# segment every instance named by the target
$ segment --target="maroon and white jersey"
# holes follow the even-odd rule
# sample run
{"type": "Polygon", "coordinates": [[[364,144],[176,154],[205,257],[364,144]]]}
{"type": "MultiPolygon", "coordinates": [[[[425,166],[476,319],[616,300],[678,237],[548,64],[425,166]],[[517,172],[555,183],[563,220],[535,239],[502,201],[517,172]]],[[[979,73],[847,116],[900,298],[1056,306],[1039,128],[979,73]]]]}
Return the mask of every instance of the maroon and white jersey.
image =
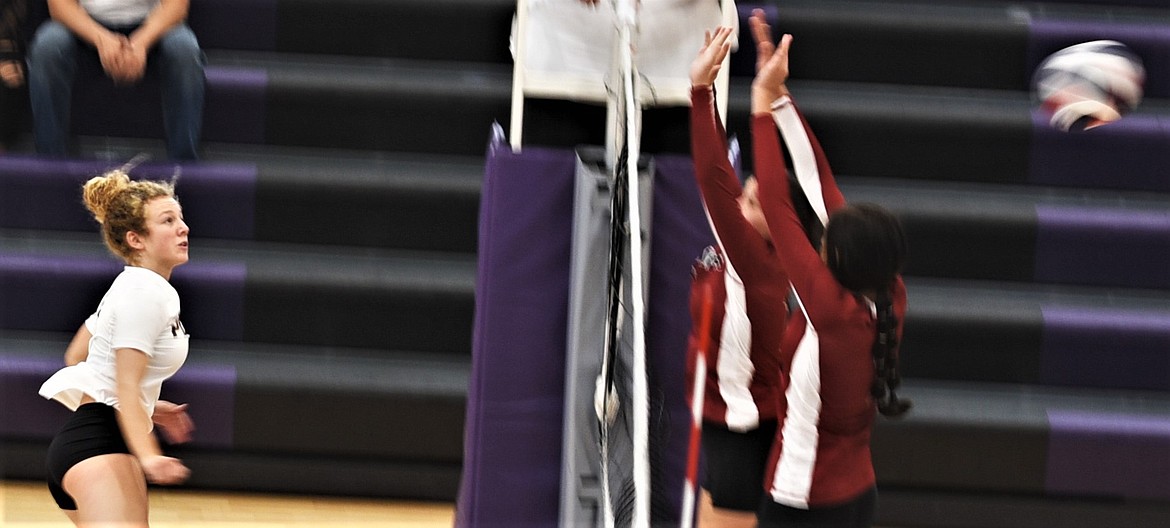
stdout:
{"type": "MultiPolygon", "coordinates": [[[[876,484],[870,450],[870,439],[876,408],[869,391],[874,377],[872,348],[877,331],[873,304],[840,285],[805,236],[790,194],[786,169],[773,116],[753,114],[752,125],[756,171],[763,203],[780,205],[765,210],[773,239],[786,241],[777,245],[777,253],[788,273],[798,301],[781,347],[788,383],[780,405],[779,424],[764,488],[776,503],[799,508],[811,508],[837,505],[853,499],[876,484]]],[[[802,125],[797,131],[805,137],[791,137],[786,129],[785,143],[801,142],[811,146],[816,158],[811,169],[817,174],[823,206],[829,214],[846,204],[821,149],[803,117],[789,98],[782,98],[774,108],[777,113],[792,112],[802,125]]],[[[898,334],[906,307],[906,291],[899,277],[892,292],[893,309],[899,321],[898,334]]]]}
{"type": "Polygon", "coordinates": [[[709,341],[709,350],[705,351],[707,376],[704,395],[704,421],[725,425],[730,430],[741,432],[756,429],[761,419],[774,419],[782,389],[782,376],[779,360],[780,344],[787,316],[788,279],[772,246],[743,216],[738,201],[742,187],[729,159],[726,134],[715,110],[712,90],[708,87],[692,88],[692,151],[696,175],[707,215],[717,240],[717,247],[708,249],[695,265],[691,299],[692,331],[688,341],[688,375],[693,380],[695,358],[698,353],[702,308],[698,293],[705,283],[714,295],[709,341]]]}

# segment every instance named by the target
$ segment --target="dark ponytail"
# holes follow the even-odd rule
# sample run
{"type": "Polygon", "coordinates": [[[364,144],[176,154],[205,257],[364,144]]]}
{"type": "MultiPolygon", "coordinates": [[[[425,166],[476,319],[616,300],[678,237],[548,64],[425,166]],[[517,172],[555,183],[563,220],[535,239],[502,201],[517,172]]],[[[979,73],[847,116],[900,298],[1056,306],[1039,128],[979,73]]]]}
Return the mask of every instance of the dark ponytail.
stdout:
{"type": "Polygon", "coordinates": [[[904,265],[907,254],[907,242],[900,222],[896,217],[883,208],[874,204],[860,203],[848,205],[834,212],[826,228],[824,250],[827,266],[841,285],[858,295],[873,291],[876,311],[876,335],[872,348],[875,371],[871,392],[879,412],[888,417],[898,417],[907,412],[912,404],[907,400],[899,400],[895,392],[900,382],[897,361],[897,318],[893,311],[890,289],[904,265]]]}
{"type": "Polygon", "coordinates": [[[876,337],[872,347],[872,352],[875,371],[871,392],[880,413],[885,416],[893,418],[900,417],[912,407],[912,401],[904,399],[899,399],[895,392],[901,381],[897,366],[898,358],[896,352],[898,344],[897,331],[898,322],[887,290],[883,289],[878,291],[875,301],[876,309],[876,337]]]}

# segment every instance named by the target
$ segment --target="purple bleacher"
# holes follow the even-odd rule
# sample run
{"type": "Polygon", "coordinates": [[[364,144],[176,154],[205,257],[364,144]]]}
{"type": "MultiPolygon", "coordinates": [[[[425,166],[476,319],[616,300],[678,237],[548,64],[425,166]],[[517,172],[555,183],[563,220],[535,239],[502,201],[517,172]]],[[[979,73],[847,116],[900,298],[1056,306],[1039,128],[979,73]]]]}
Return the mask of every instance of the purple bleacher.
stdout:
{"type": "MultiPolygon", "coordinates": [[[[0,431],[0,437],[40,440],[48,441],[68,418],[70,412],[63,406],[40,396],[37,391],[46,379],[63,366],[63,361],[34,357],[0,355],[0,431]]],[[[188,412],[197,427],[190,445],[198,447],[231,448],[233,442],[234,428],[236,372],[234,366],[188,364],[164,384],[162,398],[179,403],[189,403],[188,412]]]]}
{"type": "MultiPolygon", "coordinates": [[[[0,227],[11,228],[93,232],[97,236],[97,226],[81,202],[81,186],[89,178],[117,166],[115,162],[59,160],[33,157],[0,156],[0,227]]],[[[131,171],[135,179],[170,180],[178,172],[180,177],[175,190],[184,206],[184,216],[192,228],[193,238],[251,239],[255,231],[255,203],[257,168],[253,164],[203,163],[188,163],[179,167],[166,163],[145,163],[131,171]]]]}
{"type": "Polygon", "coordinates": [[[1116,309],[1104,305],[1089,307],[1043,306],[1042,313],[1044,322],[1040,366],[1040,381],[1044,383],[1082,387],[1155,390],[1164,391],[1170,390],[1170,330],[1170,313],[1116,309]]]}
{"type": "Polygon", "coordinates": [[[203,49],[223,49],[261,51],[274,51],[277,43],[277,0],[200,0],[190,4],[188,23],[197,36],[203,49]]]}
{"type": "Polygon", "coordinates": [[[1114,412],[1092,412],[1049,409],[1048,417],[1050,427],[1046,479],[1046,490],[1054,494],[1107,496],[1131,499],[1170,499],[1170,455],[1170,415],[1130,415],[1114,412]]]}
{"type": "Polygon", "coordinates": [[[1162,116],[1131,114],[1113,123],[1082,132],[1064,133],[1049,126],[1047,113],[1036,109],[1032,114],[1033,125],[1029,169],[1029,183],[1070,187],[1105,188],[1170,192],[1170,168],[1170,125],[1162,116]]]}
{"type": "MultiPolygon", "coordinates": [[[[124,265],[112,258],[0,254],[0,289],[5,293],[0,298],[0,329],[73,332],[96,308],[101,298],[124,265]]],[[[184,324],[188,331],[198,339],[239,340],[243,339],[243,318],[245,267],[241,264],[219,263],[190,263],[177,269],[172,280],[182,299],[184,324]]]]}
{"type": "Polygon", "coordinates": [[[1025,73],[1029,79],[1037,66],[1050,54],[1071,45],[1089,41],[1107,39],[1122,42],[1142,58],[1147,74],[1145,92],[1147,97],[1164,98],[1170,96],[1170,26],[1159,24],[1104,22],[1093,20],[1054,20],[1041,18],[1031,22],[1025,73]]]}
{"type": "Polygon", "coordinates": [[[26,330],[72,332],[95,310],[102,296],[123,265],[112,258],[64,257],[0,254],[0,291],[5,292],[0,298],[0,328],[11,330],[26,330]]]}
{"type": "Polygon", "coordinates": [[[1040,205],[1037,209],[1038,224],[1035,254],[1035,280],[1042,282],[1090,283],[1101,282],[1104,276],[1110,285],[1145,288],[1170,288],[1170,211],[1139,211],[1116,208],[1089,208],[1085,207],[1040,205]]]}
{"type": "Polygon", "coordinates": [[[40,386],[54,372],[63,366],[64,348],[61,357],[56,360],[44,358],[18,356],[0,355],[0,403],[0,438],[49,439],[69,417],[69,410],[55,402],[44,399],[38,393],[40,386]]]}
{"type": "Polygon", "coordinates": [[[204,139],[214,141],[260,144],[265,142],[266,134],[265,122],[266,116],[268,76],[265,71],[251,68],[209,66],[204,70],[207,82],[206,105],[204,113],[204,139]]]}
{"type": "MultiPolygon", "coordinates": [[[[151,77],[136,85],[128,87],[115,86],[103,73],[93,68],[84,68],[78,72],[79,83],[85,83],[84,88],[74,90],[72,124],[72,132],[79,135],[145,138],[163,138],[161,99],[157,80],[151,77]]],[[[203,132],[203,141],[262,143],[265,138],[265,120],[267,89],[267,72],[258,69],[226,66],[207,66],[205,70],[206,87],[203,132]]]]}
{"type": "MultiPolygon", "coordinates": [[[[462,481],[458,499],[456,526],[557,526],[559,503],[571,224],[575,156],[572,151],[528,147],[519,155],[497,146],[487,156],[481,208],[479,261],[472,373],[468,394],[462,481]]],[[[689,158],[665,155],[656,157],[650,244],[650,268],[646,342],[655,386],[666,393],[666,419],[672,428],[662,459],[673,463],[658,467],[676,513],[681,503],[689,413],[683,392],[685,385],[685,346],[689,323],[690,262],[713,240],[702,212],[689,158]]]]}
{"type": "Polygon", "coordinates": [[[164,384],[160,398],[177,403],[187,403],[189,414],[196,428],[190,445],[200,447],[231,448],[234,441],[237,375],[236,367],[228,365],[193,364],[190,359],[199,356],[198,341],[193,341],[192,349],[189,353],[189,362],[164,384]]]}
{"type": "MultiPolygon", "coordinates": [[[[207,339],[241,341],[245,336],[245,284],[247,273],[246,267],[243,263],[204,262],[191,262],[176,269],[171,282],[179,293],[183,308],[183,322],[187,331],[197,338],[207,339]]],[[[191,251],[197,255],[198,243],[194,242],[191,251]]]]}
{"type": "Polygon", "coordinates": [[[147,163],[132,171],[134,178],[142,179],[169,180],[178,173],[176,192],[183,206],[185,219],[190,227],[194,238],[253,239],[255,232],[255,210],[258,170],[253,163],[200,163],[186,164],[179,167],[165,163],[147,163]]]}

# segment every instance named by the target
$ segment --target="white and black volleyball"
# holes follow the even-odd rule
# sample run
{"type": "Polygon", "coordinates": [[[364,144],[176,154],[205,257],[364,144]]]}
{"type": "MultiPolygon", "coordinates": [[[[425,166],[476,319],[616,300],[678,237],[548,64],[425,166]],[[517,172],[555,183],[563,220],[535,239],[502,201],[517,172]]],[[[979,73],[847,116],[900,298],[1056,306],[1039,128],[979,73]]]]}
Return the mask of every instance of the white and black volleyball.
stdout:
{"type": "Polygon", "coordinates": [[[1141,58],[1125,45],[1114,40],[1097,40],[1067,47],[1052,54],[1039,65],[1033,77],[1034,90],[1045,110],[1050,113],[1050,125],[1064,131],[1084,130],[1115,121],[1136,108],[1142,99],[1145,73],[1141,58]]]}

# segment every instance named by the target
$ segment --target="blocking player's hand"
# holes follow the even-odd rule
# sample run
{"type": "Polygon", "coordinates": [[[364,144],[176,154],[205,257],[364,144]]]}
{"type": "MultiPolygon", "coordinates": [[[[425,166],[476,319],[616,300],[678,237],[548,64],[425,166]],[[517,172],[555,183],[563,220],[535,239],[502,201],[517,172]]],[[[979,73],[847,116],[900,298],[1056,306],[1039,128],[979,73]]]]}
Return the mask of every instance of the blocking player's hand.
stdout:
{"type": "Polygon", "coordinates": [[[717,77],[731,46],[730,38],[733,32],[731,27],[719,26],[713,33],[709,31],[705,32],[704,44],[691,64],[690,78],[692,86],[711,86],[717,77]]]}

